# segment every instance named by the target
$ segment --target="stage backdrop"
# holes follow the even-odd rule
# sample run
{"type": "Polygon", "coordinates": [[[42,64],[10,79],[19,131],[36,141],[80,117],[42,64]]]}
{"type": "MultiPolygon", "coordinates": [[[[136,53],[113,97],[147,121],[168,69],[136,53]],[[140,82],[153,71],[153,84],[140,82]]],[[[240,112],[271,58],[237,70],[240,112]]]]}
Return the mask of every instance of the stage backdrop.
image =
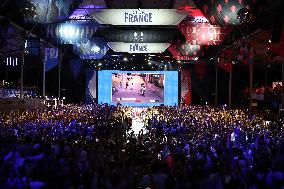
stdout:
{"type": "Polygon", "coordinates": [[[85,101],[87,104],[91,103],[96,102],[97,96],[97,74],[96,70],[89,69],[88,71],[87,69],[86,76],[86,97],[85,101]]]}

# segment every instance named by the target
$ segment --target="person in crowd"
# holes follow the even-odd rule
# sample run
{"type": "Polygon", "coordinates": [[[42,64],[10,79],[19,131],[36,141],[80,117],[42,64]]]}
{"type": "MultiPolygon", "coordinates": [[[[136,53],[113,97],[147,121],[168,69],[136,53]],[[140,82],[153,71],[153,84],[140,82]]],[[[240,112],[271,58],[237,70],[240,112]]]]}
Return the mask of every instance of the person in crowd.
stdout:
{"type": "Polygon", "coordinates": [[[247,188],[252,189],[265,188],[280,189],[284,187],[284,133],[283,120],[270,115],[270,124],[266,124],[266,120],[263,113],[252,113],[244,109],[231,109],[227,107],[193,106],[165,106],[144,108],[143,111],[147,132],[141,132],[137,135],[131,132],[132,128],[130,114],[133,108],[124,106],[113,106],[105,104],[97,105],[68,105],[53,107],[43,107],[21,112],[8,112],[0,114],[0,188],[11,189],[18,188],[89,189],[122,189],[149,188],[153,189],[228,188],[247,188]]]}

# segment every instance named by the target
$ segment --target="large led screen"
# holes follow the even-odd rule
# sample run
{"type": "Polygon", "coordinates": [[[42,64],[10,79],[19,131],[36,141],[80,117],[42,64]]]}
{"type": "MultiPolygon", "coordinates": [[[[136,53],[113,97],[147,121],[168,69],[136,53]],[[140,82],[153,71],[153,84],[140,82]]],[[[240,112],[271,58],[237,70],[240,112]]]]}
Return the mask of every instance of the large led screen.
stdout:
{"type": "Polygon", "coordinates": [[[173,106],[178,104],[178,72],[174,71],[124,71],[108,70],[98,71],[98,103],[106,103],[110,104],[115,105],[119,102],[125,106],[157,106],[162,104],[167,105],[173,106]]]}

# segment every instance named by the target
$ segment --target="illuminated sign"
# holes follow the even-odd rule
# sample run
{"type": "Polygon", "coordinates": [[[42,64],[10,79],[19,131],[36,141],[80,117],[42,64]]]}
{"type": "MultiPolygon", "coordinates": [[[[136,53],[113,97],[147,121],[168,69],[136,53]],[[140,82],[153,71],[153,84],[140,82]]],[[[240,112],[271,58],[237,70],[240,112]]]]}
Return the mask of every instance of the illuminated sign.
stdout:
{"type": "Polygon", "coordinates": [[[173,9],[104,9],[96,12],[91,15],[96,19],[97,22],[101,24],[120,25],[177,25],[187,16],[184,12],[173,9]]]}
{"type": "Polygon", "coordinates": [[[118,52],[137,53],[161,53],[165,51],[170,45],[170,43],[132,43],[114,42],[109,42],[108,45],[113,51],[118,52]]]}
{"type": "Polygon", "coordinates": [[[125,13],[124,20],[125,18],[125,23],[144,23],[142,22],[147,23],[152,23],[153,21],[152,14],[154,13],[147,13],[143,11],[136,10],[131,12],[125,11],[124,15],[125,13]]]}

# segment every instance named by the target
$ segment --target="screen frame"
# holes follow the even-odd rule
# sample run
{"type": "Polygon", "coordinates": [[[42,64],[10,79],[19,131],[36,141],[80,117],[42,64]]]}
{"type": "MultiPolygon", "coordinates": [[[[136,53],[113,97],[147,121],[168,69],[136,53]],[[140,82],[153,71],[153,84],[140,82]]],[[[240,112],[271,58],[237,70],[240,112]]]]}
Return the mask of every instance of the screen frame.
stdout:
{"type": "Polygon", "coordinates": [[[163,103],[155,102],[150,103],[144,102],[143,103],[139,102],[132,102],[122,103],[123,106],[145,107],[154,106],[159,106],[164,105],[171,106],[175,106],[179,105],[179,75],[178,71],[133,71],[111,70],[99,70],[97,74],[98,81],[97,84],[98,86],[97,91],[98,93],[97,97],[98,99],[98,103],[106,103],[112,105],[117,105],[117,103],[113,102],[112,101],[112,74],[120,73],[124,73],[155,74],[163,74],[165,78],[164,95],[164,101],[163,103]]]}

